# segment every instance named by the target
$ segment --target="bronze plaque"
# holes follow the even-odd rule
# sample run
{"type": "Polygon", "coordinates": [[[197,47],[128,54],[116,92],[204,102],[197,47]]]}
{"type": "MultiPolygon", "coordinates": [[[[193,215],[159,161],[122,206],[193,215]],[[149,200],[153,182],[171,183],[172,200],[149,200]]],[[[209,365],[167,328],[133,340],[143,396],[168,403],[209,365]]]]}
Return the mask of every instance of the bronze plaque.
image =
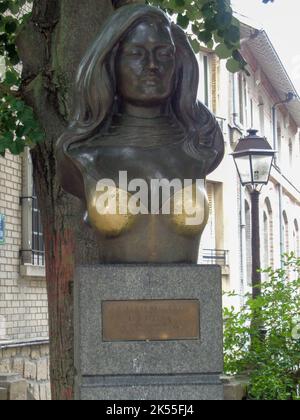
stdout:
{"type": "Polygon", "coordinates": [[[199,301],[195,300],[131,300],[127,301],[106,301],[102,302],[102,311],[103,341],[153,341],[176,340],[191,340],[200,338],[200,306],[199,301]]]}

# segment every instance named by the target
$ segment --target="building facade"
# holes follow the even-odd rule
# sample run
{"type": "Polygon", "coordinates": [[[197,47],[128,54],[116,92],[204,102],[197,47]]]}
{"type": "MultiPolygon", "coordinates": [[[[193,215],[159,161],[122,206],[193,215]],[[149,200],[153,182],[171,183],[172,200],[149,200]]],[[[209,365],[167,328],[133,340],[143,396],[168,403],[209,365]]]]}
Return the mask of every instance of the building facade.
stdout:
{"type": "Polygon", "coordinates": [[[48,313],[42,235],[36,197],[34,195],[31,165],[28,151],[22,156],[14,156],[8,153],[5,158],[0,157],[0,320],[0,374],[18,373],[28,381],[30,396],[36,399],[45,399],[50,397],[49,374],[48,313]]]}
{"type": "MultiPolygon", "coordinates": [[[[299,238],[300,208],[300,180],[297,174],[300,163],[300,99],[274,48],[265,31],[242,24],[242,46],[241,51],[248,64],[248,76],[244,71],[233,75],[227,71],[225,63],[217,58],[213,52],[203,51],[199,60],[201,80],[201,84],[207,85],[199,89],[199,98],[208,105],[216,115],[224,134],[226,145],[226,152],[224,160],[217,170],[207,178],[207,186],[210,203],[210,219],[204,234],[199,255],[199,262],[221,263],[223,270],[224,290],[234,290],[242,295],[251,290],[251,204],[250,195],[246,188],[241,186],[231,155],[239,139],[247,134],[247,130],[251,128],[257,129],[260,135],[266,137],[272,147],[278,151],[272,170],[269,184],[262,189],[260,200],[260,222],[261,256],[262,267],[280,268],[283,254],[293,252],[300,257],[299,238]],[[207,72],[203,67],[208,66],[209,78],[203,77],[207,72]],[[287,97],[293,98],[287,102],[287,97]]],[[[243,303],[243,297],[230,302],[238,306],[243,303]]]]}
{"type": "MultiPolygon", "coordinates": [[[[261,257],[263,267],[280,267],[282,253],[294,251],[300,257],[300,183],[298,172],[300,165],[300,100],[265,31],[260,31],[242,24],[242,52],[248,63],[249,77],[245,73],[231,74],[226,70],[225,63],[217,58],[213,52],[205,49],[199,54],[200,82],[198,96],[216,115],[226,141],[226,155],[220,167],[208,177],[207,188],[210,205],[210,217],[202,239],[198,262],[222,265],[224,291],[235,290],[242,296],[229,302],[226,298],[224,304],[235,304],[238,308],[243,302],[242,295],[251,289],[251,206],[250,197],[246,189],[242,188],[231,155],[240,137],[245,136],[248,128],[257,128],[279,152],[272,170],[270,182],[262,191],[260,212],[261,228],[261,257]],[[284,103],[289,91],[296,96],[292,102],[284,103]]],[[[0,374],[18,373],[28,380],[30,392],[35,399],[50,399],[49,374],[47,300],[42,233],[37,202],[35,194],[29,150],[22,156],[7,155],[5,159],[0,157],[0,374]]]]}

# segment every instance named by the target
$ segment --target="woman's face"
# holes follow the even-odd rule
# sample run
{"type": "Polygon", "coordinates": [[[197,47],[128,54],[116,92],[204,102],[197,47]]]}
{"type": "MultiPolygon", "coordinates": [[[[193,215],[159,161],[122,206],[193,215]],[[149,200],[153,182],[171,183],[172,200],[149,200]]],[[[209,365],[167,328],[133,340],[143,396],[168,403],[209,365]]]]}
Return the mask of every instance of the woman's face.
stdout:
{"type": "Polygon", "coordinates": [[[165,23],[152,21],[141,23],[129,33],[120,46],[116,64],[118,93],[123,100],[134,105],[143,106],[150,106],[163,104],[171,96],[174,85],[175,65],[175,47],[171,37],[170,29],[165,23]]]}

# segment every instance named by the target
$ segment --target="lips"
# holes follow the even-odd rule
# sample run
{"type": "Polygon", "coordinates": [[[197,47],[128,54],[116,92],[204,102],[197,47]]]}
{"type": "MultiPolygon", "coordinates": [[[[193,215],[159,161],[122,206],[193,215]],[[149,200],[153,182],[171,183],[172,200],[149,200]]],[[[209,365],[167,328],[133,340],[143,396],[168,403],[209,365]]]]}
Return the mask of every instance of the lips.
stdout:
{"type": "Polygon", "coordinates": [[[155,76],[147,76],[149,77],[144,77],[142,81],[144,83],[149,86],[153,86],[157,84],[160,80],[159,77],[155,76]]]}

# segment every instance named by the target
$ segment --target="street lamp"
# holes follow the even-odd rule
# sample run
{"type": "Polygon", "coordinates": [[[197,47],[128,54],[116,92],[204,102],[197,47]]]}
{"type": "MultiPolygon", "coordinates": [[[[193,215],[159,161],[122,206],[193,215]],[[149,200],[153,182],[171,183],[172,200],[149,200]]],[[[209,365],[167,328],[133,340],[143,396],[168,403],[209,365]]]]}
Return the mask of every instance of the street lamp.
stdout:
{"type": "Polygon", "coordinates": [[[259,206],[259,198],[262,187],[268,183],[275,153],[265,137],[261,137],[257,135],[258,130],[250,129],[246,137],[240,139],[232,155],[240,178],[241,184],[249,187],[251,198],[252,241],[252,276],[253,298],[260,296],[261,274],[259,271],[261,269],[260,250],[259,206]]]}

